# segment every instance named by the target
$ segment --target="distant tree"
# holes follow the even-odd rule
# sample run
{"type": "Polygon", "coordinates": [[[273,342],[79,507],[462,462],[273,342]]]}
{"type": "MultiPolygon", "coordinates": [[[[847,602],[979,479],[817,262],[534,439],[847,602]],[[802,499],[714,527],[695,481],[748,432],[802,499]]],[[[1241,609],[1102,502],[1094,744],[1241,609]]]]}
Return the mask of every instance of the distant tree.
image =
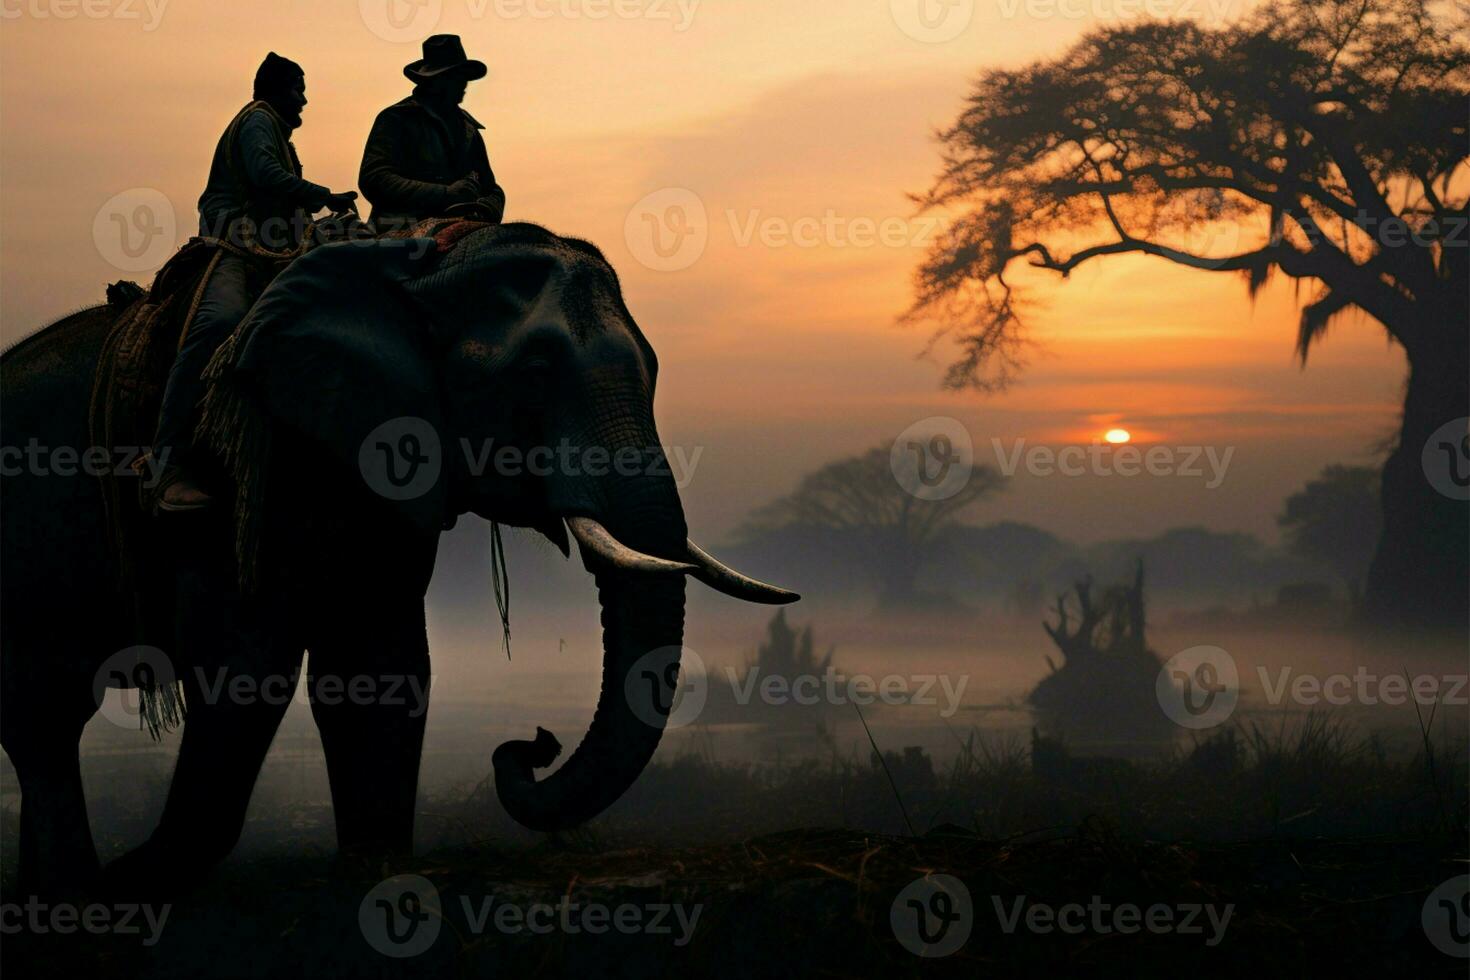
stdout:
{"type": "Polygon", "coordinates": [[[1046,657],[1051,672],[1035,686],[1026,699],[1037,711],[1045,733],[1089,738],[1156,737],[1171,725],[1158,708],[1156,682],[1163,661],[1148,647],[1143,561],[1135,561],[1133,579],[1095,593],[1090,575],[1076,582],[1071,594],[1058,595],[1055,607],[1056,623],[1042,623],[1061,655],[1061,665],[1046,657]]]}
{"type": "Polygon", "coordinates": [[[1378,496],[1379,475],[1374,468],[1331,465],[1285,501],[1284,510],[1277,518],[1290,550],[1297,555],[1327,564],[1342,576],[1354,601],[1359,600],[1363,578],[1367,571],[1379,533],[1380,515],[1378,496]]]}
{"type": "Polygon", "coordinates": [[[1094,31],[1057,59],[982,73],[958,122],[942,133],[943,170],[919,204],[956,216],[918,272],[912,321],[932,321],[961,351],[944,378],[948,387],[1003,388],[1024,361],[1023,304],[1006,275],[1017,260],[1066,276],[1089,260],[1128,253],[1155,256],[1186,267],[1241,275],[1252,294],[1278,273],[1307,284],[1295,347],[1302,362],[1333,321],[1354,313],[1374,318],[1405,353],[1410,367],[1399,437],[1382,473],[1383,531],[1368,578],[1364,603],[1379,622],[1466,624],[1470,608],[1470,506],[1435,492],[1420,468],[1421,451],[1434,430],[1470,411],[1470,221],[1467,116],[1470,74],[1464,6],[1425,0],[1286,0],[1266,6],[1239,23],[1213,29],[1185,21],[1146,22],[1094,31]]]}
{"type": "Polygon", "coordinates": [[[878,446],[862,454],[830,463],[803,478],[796,491],[754,510],[736,533],[748,540],[799,527],[816,527],[847,533],[859,538],[865,545],[884,601],[906,603],[915,599],[914,585],[919,571],[939,541],[962,514],[1003,486],[1003,477],[991,467],[975,464],[965,485],[951,496],[937,500],[922,499],[903,488],[892,470],[890,447],[878,446]]]}
{"type": "Polygon", "coordinates": [[[822,676],[831,665],[836,646],[830,646],[824,656],[819,657],[815,654],[813,629],[810,624],[799,630],[790,626],[786,618],[786,609],[778,609],[768,624],[766,638],[758,647],[753,665],[762,676],[775,675],[788,678],[807,675],[822,676]]]}

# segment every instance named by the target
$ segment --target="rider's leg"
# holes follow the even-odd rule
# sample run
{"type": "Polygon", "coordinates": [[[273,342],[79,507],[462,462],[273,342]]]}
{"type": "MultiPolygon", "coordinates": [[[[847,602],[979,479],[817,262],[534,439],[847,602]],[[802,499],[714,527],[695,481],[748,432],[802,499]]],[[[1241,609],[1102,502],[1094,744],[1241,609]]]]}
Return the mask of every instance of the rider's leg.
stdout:
{"type": "Polygon", "coordinates": [[[193,428],[197,419],[197,407],[205,392],[203,373],[211,357],[247,313],[255,297],[249,259],[226,252],[212,271],[192,321],[187,327],[164,392],[158,426],[152,448],[154,454],[166,467],[159,505],[165,509],[189,509],[208,503],[208,496],[198,489],[195,479],[188,471],[193,428]]]}

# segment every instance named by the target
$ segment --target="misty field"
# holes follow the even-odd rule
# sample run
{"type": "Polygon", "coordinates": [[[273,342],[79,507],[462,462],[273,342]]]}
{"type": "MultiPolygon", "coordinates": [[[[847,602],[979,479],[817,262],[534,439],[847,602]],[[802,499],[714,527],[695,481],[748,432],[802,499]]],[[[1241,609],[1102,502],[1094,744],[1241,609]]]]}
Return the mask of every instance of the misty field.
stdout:
{"type": "MultiPolygon", "coordinates": [[[[1037,623],[1011,618],[882,617],[830,608],[791,617],[794,645],[811,625],[811,664],[829,663],[844,676],[905,677],[916,703],[741,703],[730,691],[745,685],[770,626],[706,609],[686,642],[699,654],[709,690],[703,711],[669,733],[655,761],[627,796],[586,829],[549,839],[520,829],[501,812],[488,776],[490,748],[542,725],[575,738],[596,700],[595,652],[562,616],[521,616],[509,659],[473,622],[438,623],[435,692],[423,767],[416,858],[394,867],[365,868],[337,861],[325,768],[306,704],[293,704],[257,787],[240,847],[201,892],[179,902],[158,945],[26,934],[6,941],[6,964],[47,975],[188,976],[227,950],[240,975],[309,969],[380,975],[442,969],[469,976],[598,970],[676,975],[731,969],[765,975],[897,975],[1075,968],[1112,976],[1189,957],[1192,972],[1218,976],[1242,969],[1282,976],[1330,966],[1447,973],[1460,964],[1431,946],[1419,921],[1426,894],[1466,868],[1466,710],[1447,695],[1437,704],[1309,705],[1290,695],[1292,677],[1374,672],[1455,677],[1454,655],[1428,648],[1373,650],[1348,632],[1301,624],[1221,626],[1165,616],[1150,638],[1161,655],[1206,642],[1229,650],[1240,668],[1241,703],[1227,723],[1158,740],[1067,742],[1038,731],[1025,693],[1049,672],[1050,644],[1037,623]],[[688,937],[487,930],[478,903],[567,901],[701,910],[688,937]],[[400,963],[381,959],[364,943],[358,905],[378,881],[407,872],[433,883],[445,929],[429,953],[400,963]],[[974,929],[956,954],[926,962],[903,947],[889,918],[908,885],[930,873],[955,876],[967,886],[974,929]],[[1040,900],[1052,907],[1209,909],[1217,921],[1199,931],[1050,930],[1018,915],[1040,900]]],[[[121,700],[90,726],[82,748],[92,822],[105,861],[144,839],[161,807],[178,734],[156,743],[127,727],[121,700]]],[[[15,784],[6,764],[3,842],[8,892],[16,846],[15,784]]]]}

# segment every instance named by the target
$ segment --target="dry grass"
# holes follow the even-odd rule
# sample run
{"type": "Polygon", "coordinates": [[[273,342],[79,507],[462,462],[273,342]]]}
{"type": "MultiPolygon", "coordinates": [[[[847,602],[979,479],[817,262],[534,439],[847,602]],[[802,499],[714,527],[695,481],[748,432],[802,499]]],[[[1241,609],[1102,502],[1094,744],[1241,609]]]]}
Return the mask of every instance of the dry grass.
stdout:
{"type": "Polygon", "coordinates": [[[691,757],[652,767],[629,797],[589,829],[559,838],[530,840],[506,824],[485,788],[430,802],[444,838],[425,857],[364,868],[284,856],[230,862],[199,892],[179,902],[159,946],[147,949],[110,937],[9,935],[3,945],[5,976],[560,976],[1034,976],[1062,972],[1096,976],[1251,976],[1354,975],[1463,976],[1463,964],[1431,948],[1419,923],[1427,892],[1466,868],[1466,753],[1426,741],[1417,754],[1392,757],[1378,741],[1317,717],[1289,729],[1239,728],[1148,766],[1075,758],[1062,750],[1034,760],[1028,745],[964,736],[956,761],[937,770],[923,753],[892,753],[886,774],[871,759],[837,758],[782,767],[718,764],[691,757]],[[680,905],[701,913],[690,942],[677,946],[670,935],[476,932],[461,901],[680,905]],[[1085,929],[1077,933],[1003,928],[1003,913],[1015,904],[1206,905],[1231,912],[1227,927],[1214,945],[1210,934],[1085,929]],[[421,874],[438,890],[444,930],[430,952],[405,961],[384,959],[364,942],[357,915],[366,891],[388,874],[421,874]],[[974,930],[960,951],[941,960],[921,960],[896,941],[888,917],[902,888],[930,872],[958,876],[969,890],[974,930]],[[895,786],[920,833],[904,833],[895,786]]]}

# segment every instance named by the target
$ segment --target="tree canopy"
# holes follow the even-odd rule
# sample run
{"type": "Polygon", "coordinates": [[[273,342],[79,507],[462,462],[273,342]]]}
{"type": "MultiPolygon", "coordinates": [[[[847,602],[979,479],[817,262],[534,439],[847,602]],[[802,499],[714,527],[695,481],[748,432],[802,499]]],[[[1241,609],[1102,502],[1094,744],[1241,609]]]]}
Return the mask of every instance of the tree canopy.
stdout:
{"type": "Polygon", "coordinates": [[[1296,345],[1301,359],[1334,318],[1356,308],[1378,320],[1406,349],[1438,326],[1431,311],[1463,307],[1470,239],[1467,235],[1467,99],[1470,83],[1465,11],[1428,0],[1286,0],[1235,24],[1214,29],[1184,21],[1148,22],[1093,31],[1059,58],[981,74],[956,124],[941,133],[944,167],[919,205],[953,213],[954,219],[920,267],[910,321],[935,323],[935,340],[949,336],[960,350],[945,376],[946,387],[1003,388],[1024,361],[1023,301],[1005,275],[1016,260],[1066,276],[1083,263],[1107,255],[1146,253],[1189,267],[1242,274],[1252,294],[1275,273],[1308,282],[1296,345]]]}
{"type": "Polygon", "coordinates": [[[995,492],[1004,484],[1001,475],[989,466],[975,465],[961,490],[942,499],[922,499],[904,488],[892,472],[890,447],[880,446],[858,455],[834,461],[805,476],[795,491],[755,510],[740,529],[740,536],[747,538],[793,526],[821,527],[836,530],[894,533],[905,542],[917,545],[925,543],[981,499],[995,492]]]}
{"type": "Polygon", "coordinates": [[[795,491],[755,510],[737,531],[738,536],[748,541],[793,528],[819,528],[856,534],[866,543],[886,595],[904,598],[911,593],[918,570],[943,532],[952,527],[967,510],[1005,485],[1003,476],[991,467],[975,464],[955,493],[939,499],[926,499],[905,488],[894,473],[890,446],[878,446],[864,453],[828,463],[803,478],[795,491]]]}

